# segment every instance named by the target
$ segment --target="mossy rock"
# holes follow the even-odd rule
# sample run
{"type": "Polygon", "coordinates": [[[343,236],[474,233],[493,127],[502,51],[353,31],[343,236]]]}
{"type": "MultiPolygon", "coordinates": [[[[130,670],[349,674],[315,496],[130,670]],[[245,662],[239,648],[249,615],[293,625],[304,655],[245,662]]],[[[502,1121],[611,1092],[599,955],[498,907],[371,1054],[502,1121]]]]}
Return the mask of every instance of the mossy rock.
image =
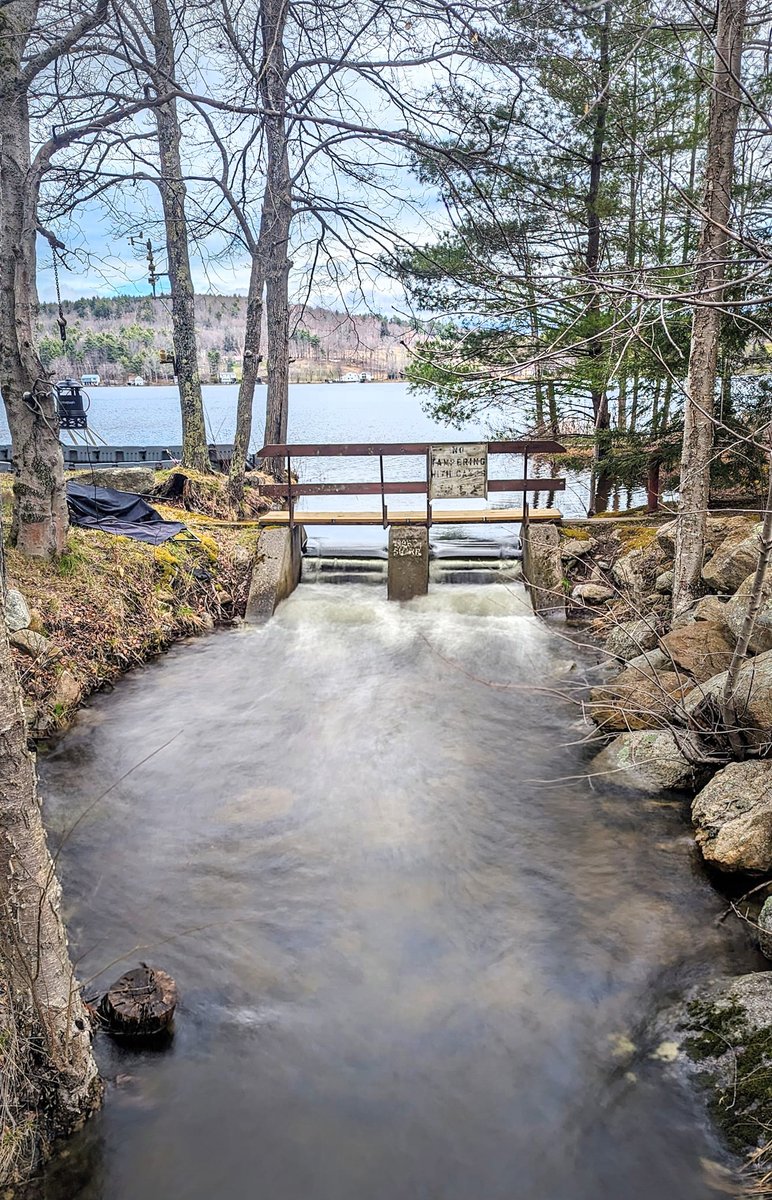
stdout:
{"type": "Polygon", "coordinates": [[[772,1125],[772,972],[765,971],[719,981],[693,991],[677,1013],[675,1035],[681,1051],[681,1061],[706,1095],[710,1112],[732,1149],[744,1155],[769,1144],[772,1125]]]}

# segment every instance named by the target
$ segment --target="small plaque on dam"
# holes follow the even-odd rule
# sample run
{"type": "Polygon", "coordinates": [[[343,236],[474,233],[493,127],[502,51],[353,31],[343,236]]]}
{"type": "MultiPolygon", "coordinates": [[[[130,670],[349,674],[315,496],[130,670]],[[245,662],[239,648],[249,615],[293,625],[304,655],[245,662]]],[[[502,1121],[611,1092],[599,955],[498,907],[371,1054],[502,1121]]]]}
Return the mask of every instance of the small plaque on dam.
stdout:
{"type": "Polygon", "coordinates": [[[468,498],[487,498],[487,471],[488,449],[486,443],[462,443],[454,444],[433,445],[430,450],[430,468],[429,499],[468,498]]]}
{"type": "Polygon", "coordinates": [[[388,587],[388,599],[393,600],[408,600],[419,595],[424,595],[428,592],[429,572],[429,548],[428,529],[424,526],[402,526],[392,525],[389,530],[388,587]]]}

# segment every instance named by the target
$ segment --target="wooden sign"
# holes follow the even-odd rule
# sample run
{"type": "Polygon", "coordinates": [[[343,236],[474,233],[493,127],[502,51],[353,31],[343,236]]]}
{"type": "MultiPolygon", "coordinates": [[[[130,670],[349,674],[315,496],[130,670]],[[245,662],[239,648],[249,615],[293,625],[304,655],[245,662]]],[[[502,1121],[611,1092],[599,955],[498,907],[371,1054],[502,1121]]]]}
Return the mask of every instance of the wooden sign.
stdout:
{"type": "Polygon", "coordinates": [[[456,444],[433,445],[430,449],[430,466],[429,499],[466,498],[487,498],[487,443],[461,443],[456,444]]]}

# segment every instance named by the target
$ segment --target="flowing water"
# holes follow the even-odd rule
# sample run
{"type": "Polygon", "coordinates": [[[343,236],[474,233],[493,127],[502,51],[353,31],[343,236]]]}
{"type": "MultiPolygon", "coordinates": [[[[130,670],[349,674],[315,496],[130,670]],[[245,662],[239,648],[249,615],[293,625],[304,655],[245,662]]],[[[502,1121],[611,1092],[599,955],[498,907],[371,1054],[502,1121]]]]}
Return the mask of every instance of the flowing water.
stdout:
{"type": "Polygon", "coordinates": [[[183,646],[95,701],[42,766],[47,817],[58,845],[74,951],[94,992],[140,958],[164,966],[177,978],[182,998],[171,1048],[130,1053],[99,1037],[99,1056],[110,1085],[104,1109],[70,1145],[42,1183],[46,1200],[481,1200],[701,1200],[718,1195],[718,1147],[696,1102],[663,1074],[649,1026],[658,1010],[692,981],[749,963],[732,930],[714,923],[721,903],[700,871],[678,802],[627,795],[613,780],[588,784],[574,689],[595,661],[531,616],[517,583],[442,587],[404,607],[387,603],[382,588],[305,582],[263,629],[230,631],[183,646]]]}

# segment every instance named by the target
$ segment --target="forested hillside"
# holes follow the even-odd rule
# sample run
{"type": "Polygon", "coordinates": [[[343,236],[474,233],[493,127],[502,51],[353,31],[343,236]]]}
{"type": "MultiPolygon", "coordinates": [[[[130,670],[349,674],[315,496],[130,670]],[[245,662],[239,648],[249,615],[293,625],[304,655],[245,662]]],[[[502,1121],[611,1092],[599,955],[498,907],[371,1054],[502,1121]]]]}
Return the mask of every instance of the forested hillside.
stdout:
{"type": "MultiPolygon", "coordinates": [[[[67,323],[67,341],[63,348],[57,324],[58,308],[53,302],[41,305],[39,325],[41,358],[45,367],[59,377],[98,373],[103,382],[120,384],[137,375],[149,381],[168,379],[172,369],[160,363],[160,352],[172,349],[171,298],[118,296],[114,298],[95,297],[66,300],[61,304],[67,323]]],[[[293,381],[336,379],[351,371],[364,371],[379,379],[400,378],[408,360],[408,346],[415,334],[407,321],[378,315],[351,315],[319,308],[295,308],[291,313],[290,374],[293,381]]],[[[246,325],[246,298],[241,296],[198,295],[195,302],[199,367],[202,379],[217,381],[222,373],[240,375],[246,325]]]]}

